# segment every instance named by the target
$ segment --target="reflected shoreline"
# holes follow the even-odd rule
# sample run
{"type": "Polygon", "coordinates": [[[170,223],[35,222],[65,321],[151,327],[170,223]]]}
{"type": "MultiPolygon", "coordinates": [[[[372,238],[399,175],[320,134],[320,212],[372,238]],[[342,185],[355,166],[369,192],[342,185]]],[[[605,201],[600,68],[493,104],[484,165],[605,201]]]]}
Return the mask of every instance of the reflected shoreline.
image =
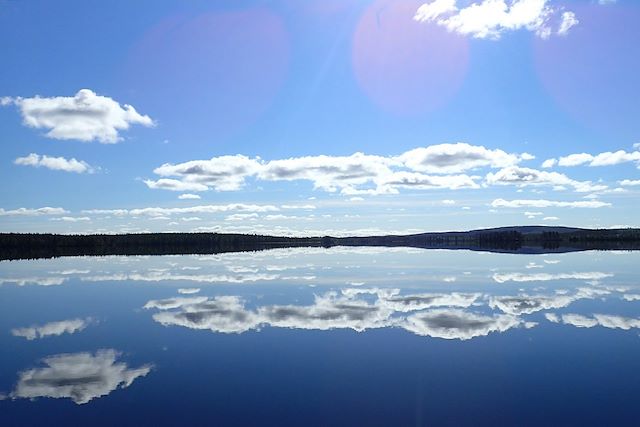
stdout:
{"type": "Polygon", "coordinates": [[[279,248],[352,246],[405,247],[428,249],[468,250],[517,254],[565,253],[592,250],[640,250],[640,229],[622,229],[596,230],[562,227],[527,226],[523,227],[507,227],[460,232],[426,233],[396,236],[338,237],[286,237],[239,234],[204,233],[160,233],[108,235],[69,235],[0,233],[0,260],[51,258],[73,256],[137,255],[187,255],[258,251],[279,248]]]}

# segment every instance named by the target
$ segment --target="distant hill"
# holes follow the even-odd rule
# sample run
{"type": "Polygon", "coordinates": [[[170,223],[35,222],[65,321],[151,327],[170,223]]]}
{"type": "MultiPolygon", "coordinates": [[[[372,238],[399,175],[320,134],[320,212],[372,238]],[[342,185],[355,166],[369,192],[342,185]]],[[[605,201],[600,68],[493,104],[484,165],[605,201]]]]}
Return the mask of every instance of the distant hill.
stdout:
{"type": "Polygon", "coordinates": [[[157,233],[108,235],[104,234],[78,235],[0,233],[0,259],[4,260],[69,256],[100,255],[159,255],[182,254],[207,254],[227,252],[252,251],[274,248],[295,247],[372,246],[401,246],[431,249],[461,249],[516,253],[540,253],[591,250],[640,250],[640,229],[587,229],[567,227],[527,226],[510,226],[459,232],[438,232],[414,234],[359,237],[287,237],[241,234],[203,233],[157,233]]]}

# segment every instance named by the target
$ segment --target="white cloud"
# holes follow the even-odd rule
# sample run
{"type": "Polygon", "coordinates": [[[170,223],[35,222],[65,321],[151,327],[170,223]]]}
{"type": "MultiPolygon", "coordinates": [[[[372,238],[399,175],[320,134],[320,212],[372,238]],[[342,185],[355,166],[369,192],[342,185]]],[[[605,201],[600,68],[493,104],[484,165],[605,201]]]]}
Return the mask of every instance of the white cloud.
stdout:
{"type": "Polygon", "coordinates": [[[53,215],[61,215],[69,213],[68,211],[62,208],[56,207],[43,207],[41,208],[20,208],[12,210],[5,210],[0,207],[0,216],[30,216],[53,215]]]}
{"type": "Polygon", "coordinates": [[[300,209],[303,210],[312,210],[316,209],[316,206],[312,204],[296,205],[291,205],[285,204],[280,206],[281,209],[290,210],[300,209]]]}
{"type": "Polygon", "coordinates": [[[64,216],[62,217],[57,217],[49,219],[52,221],[73,222],[86,222],[91,220],[91,218],[84,216],[86,217],[76,217],[64,216]]]}
{"type": "Polygon", "coordinates": [[[236,214],[228,215],[225,219],[225,221],[243,221],[256,219],[259,217],[258,214],[254,213],[249,213],[251,214],[236,214]]]}
{"type": "Polygon", "coordinates": [[[115,361],[119,355],[114,349],[98,350],[95,354],[87,353],[62,354],[48,357],[42,360],[44,367],[30,369],[19,373],[19,378],[15,390],[8,395],[13,399],[21,398],[34,399],[39,397],[60,398],[69,398],[77,404],[84,404],[96,398],[108,395],[118,388],[125,388],[129,386],[138,378],[146,376],[151,370],[151,365],[146,365],[133,369],[129,369],[126,363],[115,361]]]}
{"type": "Polygon", "coordinates": [[[417,22],[435,23],[459,34],[482,39],[499,39],[504,32],[525,29],[533,32],[541,38],[548,38],[554,31],[553,27],[557,27],[556,33],[560,35],[566,35],[571,27],[577,24],[578,20],[573,12],[550,6],[548,0],[482,0],[469,4],[465,2],[463,7],[458,7],[458,0],[432,0],[419,7],[414,17],[417,22]]]}
{"type": "Polygon", "coordinates": [[[122,105],[109,97],[101,96],[88,89],[82,89],[72,97],[52,97],[14,98],[10,101],[19,108],[23,118],[23,123],[27,126],[40,129],[49,129],[45,136],[55,139],[70,140],[78,140],[87,142],[96,140],[102,143],[116,143],[122,140],[118,132],[129,129],[131,125],[153,126],[155,122],[148,116],[139,114],[132,105],[122,105]]]}
{"type": "Polygon", "coordinates": [[[628,152],[624,150],[619,150],[615,152],[605,152],[594,155],[587,153],[581,153],[571,154],[557,159],[553,158],[547,160],[543,163],[543,167],[551,167],[557,163],[558,166],[571,167],[586,165],[593,167],[618,165],[619,164],[631,162],[636,162],[640,167],[640,151],[628,152]]]}
{"type": "Polygon", "coordinates": [[[502,199],[496,199],[491,204],[492,207],[497,208],[501,207],[508,208],[538,208],[559,207],[582,208],[598,208],[611,206],[610,203],[593,200],[585,201],[574,201],[570,202],[562,201],[553,201],[541,199],[521,200],[513,200],[509,201],[502,199]]]}
{"type": "MultiPolygon", "coordinates": [[[[209,186],[218,191],[231,191],[238,190],[243,187],[246,177],[255,175],[260,170],[261,166],[259,159],[252,159],[242,155],[236,155],[234,156],[223,156],[217,157],[207,160],[195,160],[175,165],[169,164],[164,164],[154,170],[154,173],[160,176],[165,177],[171,176],[180,178],[185,185],[193,185],[193,188],[204,188],[204,190],[200,189],[192,190],[195,191],[205,191],[209,186]]],[[[151,185],[152,181],[145,181],[150,188],[159,188],[151,185]]],[[[167,182],[175,180],[164,180],[167,182]]],[[[163,181],[162,179],[156,182],[163,181]]]]}
{"type": "Polygon", "coordinates": [[[17,165],[20,165],[38,167],[42,167],[53,170],[78,173],[91,173],[95,171],[89,164],[83,161],[75,159],[76,158],[67,159],[63,157],[52,157],[45,155],[41,155],[34,153],[32,153],[27,156],[18,158],[13,162],[17,165]]]}
{"type": "Polygon", "coordinates": [[[514,165],[523,160],[535,158],[527,153],[513,154],[464,143],[434,145],[414,149],[397,156],[380,156],[357,153],[347,156],[318,155],[266,161],[241,155],[215,157],[208,160],[196,160],[178,164],[164,164],[153,171],[162,178],[155,180],[143,180],[149,188],[179,191],[204,191],[208,189],[219,191],[235,191],[244,187],[248,178],[264,181],[310,181],[315,189],[352,196],[386,194],[396,194],[401,189],[425,190],[430,189],[446,189],[479,188],[475,178],[460,173],[479,168],[494,168],[514,165]],[[426,175],[425,172],[438,175],[426,175]]]}
{"type": "Polygon", "coordinates": [[[543,218],[543,221],[555,221],[559,220],[559,217],[553,216],[547,216],[543,218]]]}
{"type": "Polygon", "coordinates": [[[183,200],[194,200],[201,199],[201,196],[196,194],[195,194],[185,193],[187,194],[182,194],[178,196],[178,199],[183,200]]]}
{"type": "Polygon", "coordinates": [[[186,182],[174,179],[163,179],[165,178],[154,181],[152,180],[142,180],[150,189],[160,189],[165,190],[182,192],[187,191],[204,191],[209,190],[207,186],[203,184],[194,182],[186,182]]]}
{"type": "Polygon", "coordinates": [[[179,290],[178,288],[178,293],[183,294],[187,294],[185,295],[191,294],[195,294],[200,292],[200,288],[180,288],[179,290]]]}
{"type": "MultiPolygon", "coordinates": [[[[276,206],[270,205],[259,205],[235,203],[224,205],[202,205],[187,207],[166,208],[158,207],[152,207],[140,208],[128,210],[116,210],[117,212],[124,211],[133,216],[164,216],[182,214],[207,214],[224,213],[232,211],[245,212],[272,212],[280,210],[276,206]]],[[[82,211],[88,213],[96,211],[82,211]]]]}
{"type": "Polygon", "coordinates": [[[580,23],[576,16],[574,12],[567,11],[562,13],[560,26],[558,30],[558,35],[567,35],[570,29],[580,23]]]}
{"type": "Polygon", "coordinates": [[[550,172],[516,166],[511,166],[500,170],[494,173],[488,173],[486,177],[487,184],[492,185],[515,185],[520,187],[533,186],[552,186],[555,188],[566,186],[571,186],[578,192],[585,192],[602,191],[608,188],[606,185],[597,185],[593,184],[589,181],[577,181],[570,178],[563,174],[555,172],[550,172]]]}
{"type": "Polygon", "coordinates": [[[626,179],[621,181],[618,183],[622,186],[640,186],[640,180],[630,180],[626,179]]]}
{"type": "Polygon", "coordinates": [[[507,153],[499,149],[492,150],[481,146],[475,146],[465,143],[457,143],[453,144],[441,144],[413,149],[397,157],[404,165],[413,170],[421,172],[445,174],[456,173],[483,167],[501,168],[517,164],[522,160],[527,160],[528,156],[507,153]]]}
{"type": "Polygon", "coordinates": [[[456,204],[456,201],[454,200],[448,199],[444,199],[446,200],[442,200],[442,204],[447,205],[452,205],[456,204]]]}
{"type": "Polygon", "coordinates": [[[59,336],[66,333],[71,334],[81,331],[87,327],[91,320],[92,319],[72,319],[68,320],[47,323],[43,325],[12,329],[11,331],[12,335],[25,338],[28,340],[33,340],[37,338],[43,338],[51,336],[59,336]]]}

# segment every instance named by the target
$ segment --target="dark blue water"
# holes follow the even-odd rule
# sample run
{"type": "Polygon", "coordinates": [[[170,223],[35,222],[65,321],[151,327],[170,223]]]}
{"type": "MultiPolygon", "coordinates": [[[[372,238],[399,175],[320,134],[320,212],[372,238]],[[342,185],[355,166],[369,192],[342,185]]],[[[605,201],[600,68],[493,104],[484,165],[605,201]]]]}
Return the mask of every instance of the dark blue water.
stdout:
{"type": "Polygon", "coordinates": [[[604,252],[533,256],[405,249],[337,248],[284,250],[211,256],[74,258],[0,263],[0,426],[45,425],[329,425],[454,426],[469,425],[567,426],[640,425],[638,398],[640,394],[640,253],[604,252]]]}

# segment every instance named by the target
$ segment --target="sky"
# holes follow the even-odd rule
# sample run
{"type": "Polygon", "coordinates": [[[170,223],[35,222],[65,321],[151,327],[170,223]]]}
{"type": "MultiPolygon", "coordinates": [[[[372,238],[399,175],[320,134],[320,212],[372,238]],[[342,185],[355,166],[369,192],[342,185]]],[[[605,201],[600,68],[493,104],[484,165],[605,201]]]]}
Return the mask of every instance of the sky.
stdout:
{"type": "Polygon", "coordinates": [[[635,207],[640,191],[640,56],[636,53],[640,35],[640,3],[633,0],[339,0],[185,1],[0,0],[0,195],[0,232],[110,233],[178,231],[238,232],[286,235],[358,235],[456,230],[513,225],[558,225],[600,228],[640,226],[635,207]]]}

